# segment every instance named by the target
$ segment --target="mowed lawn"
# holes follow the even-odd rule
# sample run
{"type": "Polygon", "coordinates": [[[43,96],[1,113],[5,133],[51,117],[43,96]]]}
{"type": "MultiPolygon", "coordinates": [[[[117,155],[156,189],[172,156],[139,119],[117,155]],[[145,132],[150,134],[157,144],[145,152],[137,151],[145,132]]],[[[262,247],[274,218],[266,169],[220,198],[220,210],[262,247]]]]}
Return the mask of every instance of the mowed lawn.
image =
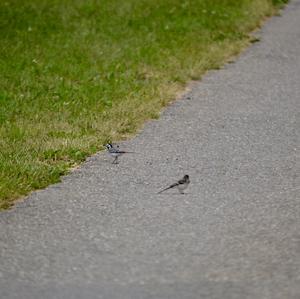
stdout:
{"type": "Polygon", "coordinates": [[[162,108],[175,98],[189,80],[199,79],[206,70],[220,67],[228,59],[239,52],[250,42],[249,33],[258,26],[265,17],[275,13],[284,0],[125,0],[26,0],[2,0],[0,4],[0,175],[0,208],[9,207],[15,199],[32,191],[58,181],[61,175],[93,153],[103,148],[104,142],[121,140],[135,133],[147,119],[157,118],[162,108]]]}

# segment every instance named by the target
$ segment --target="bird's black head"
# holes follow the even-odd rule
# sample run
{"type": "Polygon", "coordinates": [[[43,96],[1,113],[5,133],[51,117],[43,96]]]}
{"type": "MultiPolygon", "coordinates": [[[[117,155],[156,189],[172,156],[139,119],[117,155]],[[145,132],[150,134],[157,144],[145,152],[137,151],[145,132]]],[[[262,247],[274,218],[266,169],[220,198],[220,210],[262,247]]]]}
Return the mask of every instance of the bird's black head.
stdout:
{"type": "Polygon", "coordinates": [[[189,179],[189,175],[184,175],[184,179],[187,180],[189,179]]]}
{"type": "Polygon", "coordinates": [[[113,147],[111,143],[108,143],[104,146],[108,149],[111,149],[113,147]]]}

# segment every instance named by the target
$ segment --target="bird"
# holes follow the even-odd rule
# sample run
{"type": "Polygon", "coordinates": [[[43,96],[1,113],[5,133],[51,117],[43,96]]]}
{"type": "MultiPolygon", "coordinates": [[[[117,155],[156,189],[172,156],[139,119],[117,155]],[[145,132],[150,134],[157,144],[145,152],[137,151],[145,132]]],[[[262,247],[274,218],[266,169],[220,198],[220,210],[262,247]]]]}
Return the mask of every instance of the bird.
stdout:
{"type": "Polygon", "coordinates": [[[164,189],[158,192],[158,194],[159,194],[167,190],[172,188],[177,187],[180,193],[183,194],[185,193],[183,192],[188,186],[190,182],[189,175],[184,175],[184,177],[175,183],[164,189]]]}
{"type": "Polygon", "coordinates": [[[108,143],[104,146],[108,149],[107,150],[111,156],[115,158],[113,162],[111,163],[114,164],[118,164],[118,157],[124,154],[131,153],[135,153],[133,152],[123,151],[119,149],[119,146],[114,147],[111,143],[108,143]]]}

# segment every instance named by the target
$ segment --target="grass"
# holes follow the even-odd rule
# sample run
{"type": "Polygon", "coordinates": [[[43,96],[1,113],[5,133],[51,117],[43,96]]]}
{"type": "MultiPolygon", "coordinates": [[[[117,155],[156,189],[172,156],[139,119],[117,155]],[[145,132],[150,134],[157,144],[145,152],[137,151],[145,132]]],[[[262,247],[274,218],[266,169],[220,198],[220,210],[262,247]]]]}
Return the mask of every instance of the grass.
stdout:
{"type": "Polygon", "coordinates": [[[151,1],[139,0],[72,0],[30,0],[26,1],[9,0],[0,2],[0,208],[8,208],[16,198],[55,182],[73,166],[83,161],[89,155],[101,149],[104,142],[125,139],[136,132],[147,119],[157,118],[162,108],[170,102],[189,80],[200,78],[206,70],[220,67],[226,60],[240,52],[250,42],[249,33],[256,28],[265,17],[275,13],[285,0],[155,0],[151,1]]]}

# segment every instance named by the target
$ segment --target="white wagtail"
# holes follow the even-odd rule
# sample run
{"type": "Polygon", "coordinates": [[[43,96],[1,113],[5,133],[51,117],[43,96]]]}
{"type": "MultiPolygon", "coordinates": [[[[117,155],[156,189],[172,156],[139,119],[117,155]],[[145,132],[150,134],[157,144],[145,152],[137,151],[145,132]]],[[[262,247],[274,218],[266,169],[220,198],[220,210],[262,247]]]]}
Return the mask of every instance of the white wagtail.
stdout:
{"type": "Polygon", "coordinates": [[[115,147],[110,143],[106,144],[105,146],[107,149],[110,155],[114,157],[115,158],[113,162],[111,163],[113,164],[117,164],[118,162],[118,157],[126,153],[133,153],[135,152],[131,152],[119,150],[119,146],[115,147]]]}
{"type": "Polygon", "coordinates": [[[162,190],[157,193],[159,194],[167,190],[172,188],[177,187],[180,193],[183,194],[185,193],[183,192],[188,186],[190,182],[189,175],[184,175],[184,177],[177,182],[162,190]]]}

